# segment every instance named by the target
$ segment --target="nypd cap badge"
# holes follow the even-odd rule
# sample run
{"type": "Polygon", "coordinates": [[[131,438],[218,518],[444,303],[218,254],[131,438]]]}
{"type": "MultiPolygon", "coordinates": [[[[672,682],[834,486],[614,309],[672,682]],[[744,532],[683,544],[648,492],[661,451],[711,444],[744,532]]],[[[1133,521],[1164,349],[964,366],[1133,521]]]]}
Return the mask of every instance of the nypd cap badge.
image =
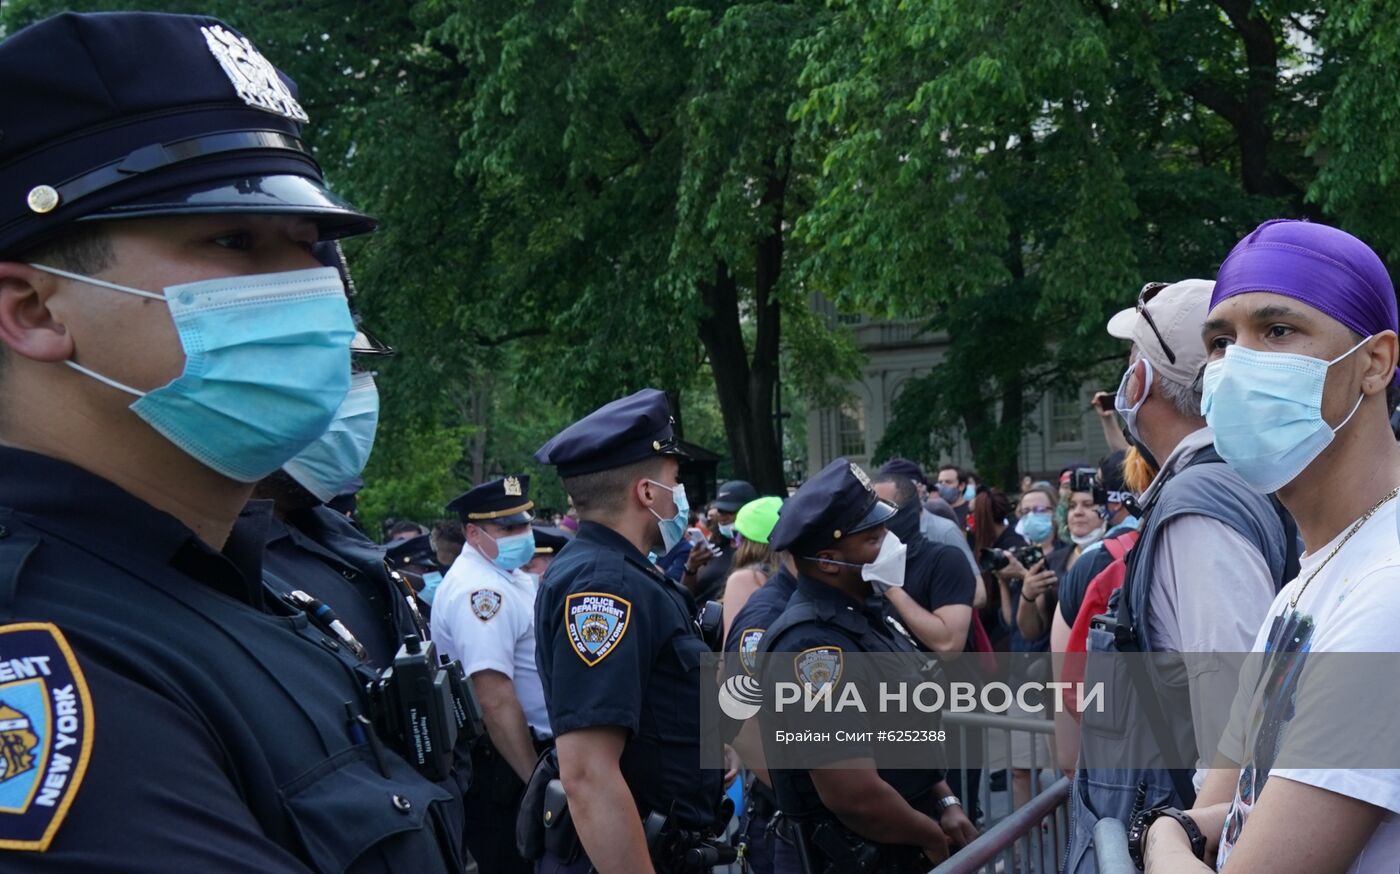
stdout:
{"type": "Polygon", "coordinates": [[[21,623],[0,627],[0,849],[46,850],[64,819],[81,784],[89,761],[93,740],[93,710],[90,692],[74,655],[59,628],[49,623],[21,623]]]}
{"type": "Polygon", "coordinates": [[[201,28],[210,51],[228,76],[240,98],[250,106],[303,123],[310,119],[271,63],[246,39],[215,25],[201,28]]]}
{"type": "Polygon", "coordinates": [[[565,624],[571,645],[587,666],[595,666],[615,650],[627,630],[633,605],[625,599],[607,593],[583,592],[569,595],[565,601],[565,624]]]}
{"type": "Polygon", "coordinates": [[[474,590],[470,595],[470,604],[473,614],[482,621],[489,621],[499,613],[503,600],[500,592],[489,589],[474,590]]]}

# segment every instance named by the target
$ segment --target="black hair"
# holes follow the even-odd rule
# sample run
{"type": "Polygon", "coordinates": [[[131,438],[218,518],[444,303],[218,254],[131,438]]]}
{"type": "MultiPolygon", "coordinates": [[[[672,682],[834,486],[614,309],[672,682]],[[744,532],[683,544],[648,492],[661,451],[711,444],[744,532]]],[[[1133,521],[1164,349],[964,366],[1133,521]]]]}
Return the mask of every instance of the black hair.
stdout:
{"type": "Polygon", "coordinates": [[[571,498],[580,519],[590,519],[615,513],[626,507],[626,496],[630,485],[640,479],[649,478],[654,479],[659,476],[664,458],[654,457],[611,469],[565,478],[563,482],[565,490],[571,498]]]}

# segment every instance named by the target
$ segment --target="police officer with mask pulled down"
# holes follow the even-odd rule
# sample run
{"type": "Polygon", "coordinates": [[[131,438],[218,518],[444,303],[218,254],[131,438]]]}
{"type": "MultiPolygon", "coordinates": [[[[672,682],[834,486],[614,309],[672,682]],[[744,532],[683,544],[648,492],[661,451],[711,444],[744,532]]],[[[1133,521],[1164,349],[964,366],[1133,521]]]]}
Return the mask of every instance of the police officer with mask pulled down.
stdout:
{"type": "MultiPolygon", "coordinates": [[[[328,431],[351,386],[350,347],[355,329],[341,278],[312,255],[316,241],[370,231],[375,222],[329,193],[301,133],[307,118],[291,83],[236,31],[213,18],[139,13],[62,14],[9,35],[0,52],[0,411],[0,660],[11,668],[1,679],[0,866],[4,871],[461,872],[461,800],[439,760],[410,763],[403,737],[380,727],[359,658],[264,585],[262,561],[272,507],[248,500],[254,487],[328,431]]],[[[432,653],[420,641],[415,671],[432,653]]]]}
{"type": "Polygon", "coordinates": [[[548,568],[536,603],[537,659],[556,742],[557,766],[580,847],[550,834],[538,871],[597,871],[608,874],[660,871],[698,871],[731,859],[705,840],[723,830],[728,818],[720,809],[724,773],[700,767],[699,695],[714,682],[701,677],[701,657],[708,647],[696,629],[695,604],[687,592],[652,565],[647,552],[663,553],[681,540],[687,523],[688,503],[678,476],[680,456],[666,395],[656,389],[646,389],[605,405],[562,431],[537,452],[536,460],[556,467],[581,519],[578,532],[548,568]]]}
{"type": "MultiPolygon", "coordinates": [[[[864,470],[840,457],[806,482],[783,506],[769,542],[774,549],[790,551],[798,568],[797,589],[781,615],[769,626],[760,643],[759,669],[766,690],[783,681],[816,686],[841,680],[851,656],[866,653],[913,653],[917,650],[905,630],[891,619],[881,592],[903,584],[904,546],[886,527],[896,509],[878,499],[864,470]]],[[[940,770],[876,769],[874,748],[857,744],[806,750],[804,761],[812,763],[808,769],[774,768],[784,754],[773,739],[781,717],[768,707],[761,711],[765,750],[780,811],[775,871],[811,874],[856,870],[921,872],[976,836],[976,830],[949,789],[940,770]]]]}

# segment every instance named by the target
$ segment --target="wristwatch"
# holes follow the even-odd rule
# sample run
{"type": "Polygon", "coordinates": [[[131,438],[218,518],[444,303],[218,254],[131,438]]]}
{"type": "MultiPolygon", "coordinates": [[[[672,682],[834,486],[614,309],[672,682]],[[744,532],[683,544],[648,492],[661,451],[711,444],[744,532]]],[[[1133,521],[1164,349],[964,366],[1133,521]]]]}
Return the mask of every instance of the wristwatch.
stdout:
{"type": "Polygon", "coordinates": [[[1162,804],[1151,808],[1136,815],[1131,822],[1127,832],[1127,840],[1129,856],[1139,870],[1143,870],[1145,864],[1144,857],[1145,840],[1149,829],[1156,820],[1164,816],[1176,820],[1182,827],[1188,837],[1193,855],[1199,859],[1204,859],[1206,840],[1194,820],[1179,809],[1162,804]]]}
{"type": "Polygon", "coordinates": [[[938,799],[937,805],[940,814],[955,806],[961,806],[961,801],[956,795],[949,795],[938,799]]]}

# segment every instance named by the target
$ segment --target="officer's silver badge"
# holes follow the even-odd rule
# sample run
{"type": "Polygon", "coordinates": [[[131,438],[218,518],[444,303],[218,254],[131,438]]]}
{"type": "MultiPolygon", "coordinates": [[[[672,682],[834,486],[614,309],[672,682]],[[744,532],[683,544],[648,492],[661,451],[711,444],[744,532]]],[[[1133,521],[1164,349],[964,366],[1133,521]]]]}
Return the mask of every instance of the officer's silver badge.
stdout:
{"type": "Polygon", "coordinates": [[[839,681],[843,670],[843,652],[841,648],[832,646],[824,646],[807,649],[797,655],[794,659],[795,674],[799,681],[818,689],[829,683],[833,684],[839,681]]]}
{"type": "Polygon", "coordinates": [[[201,27],[208,47],[233,84],[239,97],[250,106],[304,123],[310,119],[270,62],[245,38],[237,36],[219,26],[201,27]]]}
{"type": "Polygon", "coordinates": [[[492,589],[475,590],[470,595],[470,604],[473,614],[483,621],[488,621],[498,614],[502,604],[502,594],[492,589]]]}
{"type": "Polygon", "coordinates": [[[852,462],[850,465],[851,474],[868,490],[872,488],[871,482],[867,474],[856,464],[852,462]]]}
{"type": "Polygon", "coordinates": [[[756,658],[759,645],[766,631],[764,628],[746,628],[741,633],[739,640],[739,652],[741,665],[747,674],[753,676],[756,666],[756,658]]]}
{"type": "Polygon", "coordinates": [[[503,488],[505,496],[522,496],[522,489],[519,479],[513,476],[507,476],[503,482],[503,488]]]}
{"type": "Polygon", "coordinates": [[[615,649],[628,628],[632,605],[628,600],[606,593],[585,592],[568,595],[565,604],[565,626],[571,645],[587,666],[592,667],[600,662],[615,649]]]}

